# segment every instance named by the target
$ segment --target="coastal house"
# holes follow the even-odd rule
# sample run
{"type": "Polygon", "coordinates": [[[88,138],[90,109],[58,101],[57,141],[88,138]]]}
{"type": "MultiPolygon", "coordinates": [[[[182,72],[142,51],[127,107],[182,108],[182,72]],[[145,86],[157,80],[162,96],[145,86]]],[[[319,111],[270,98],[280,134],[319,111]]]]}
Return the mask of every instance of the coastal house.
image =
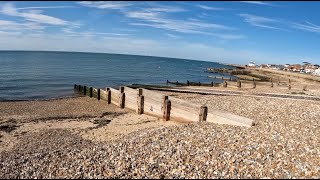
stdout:
{"type": "Polygon", "coordinates": [[[320,66],[316,65],[309,64],[305,66],[304,69],[306,73],[314,73],[317,68],[318,70],[318,67],[320,66]]]}
{"type": "Polygon", "coordinates": [[[248,67],[256,67],[256,65],[254,61],[250,61],[248,65],[248,67]]]}
{"type": "Polygon", "coordinates": [[[290,71],[299,72],[300,72],[301,68],[303,69],[301,65],[299,64],[292,64],[294,65],[290,65],[289,68],[290,71]]]}
{"type": "Polygon", "coordinates": [[[261,63],[260,68],[268,68],[267,64],[262,64],[261,63]]]}
{"type": "Polygon", "coordinates": [[[315,75],[320,76],[320,68],[316,69],[313,73],[315,75]]]}

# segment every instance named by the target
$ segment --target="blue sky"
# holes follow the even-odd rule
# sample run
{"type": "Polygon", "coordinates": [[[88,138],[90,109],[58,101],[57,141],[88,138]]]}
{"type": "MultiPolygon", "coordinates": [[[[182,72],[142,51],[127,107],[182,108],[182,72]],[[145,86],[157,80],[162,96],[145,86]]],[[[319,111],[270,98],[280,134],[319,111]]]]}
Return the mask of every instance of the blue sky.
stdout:
{"type": "Polygon", "coordinates": [[[210,61],[241,64],[254,60],[257,64],[266,63],[299,63],[306,61],[313,63],[320,63],[320,2],[233,1],[216,1],[170,1],[162,2],[158,1],[114,2],[110,1],[48,2],[14,2],[7,2],[0,2],[0,50],[41,50],[97,52],[146,55],[183,58],[210,61]]]}

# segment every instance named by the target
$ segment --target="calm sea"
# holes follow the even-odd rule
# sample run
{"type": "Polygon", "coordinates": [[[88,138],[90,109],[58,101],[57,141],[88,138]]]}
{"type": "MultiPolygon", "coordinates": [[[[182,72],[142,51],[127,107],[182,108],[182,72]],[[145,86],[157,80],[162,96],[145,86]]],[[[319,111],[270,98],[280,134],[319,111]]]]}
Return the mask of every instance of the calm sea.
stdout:
{"type": "Polygon", "coordinates": [[[72,96],[76,96],[73,89],[73,84],[80,84],[99,88],[112,87],[117,88],[123,85],[129,85],[135,83],[143,84],[166,85],[166,80],[186,82],[187,80],[198,82],[219,82],[222,80],[207,78],[209,74],[204,72],[207,67],[227,67],[218,63],[181,59],[157,57],[130,55],[109,54],[101,53],[56,52],[20,51],[0,51],[0,100],[15,100],[38,99],[45,99],[72,96]]]}

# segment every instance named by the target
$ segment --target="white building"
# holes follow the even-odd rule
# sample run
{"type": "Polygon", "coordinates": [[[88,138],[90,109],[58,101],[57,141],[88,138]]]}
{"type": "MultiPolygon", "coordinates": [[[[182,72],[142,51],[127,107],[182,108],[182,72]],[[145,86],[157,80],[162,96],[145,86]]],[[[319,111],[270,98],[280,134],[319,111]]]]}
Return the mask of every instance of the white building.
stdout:
{"type": "Polygon", "coordinates": [[[255,62],[251,61],[250,61],[248,65],[250,67],[256,67],[256,66],[255,62]]]}
{"type": "Polygon", "coordinates": [[[315,75],[320,76],[320,69],[316,69],[313,73],[315,75]]]}

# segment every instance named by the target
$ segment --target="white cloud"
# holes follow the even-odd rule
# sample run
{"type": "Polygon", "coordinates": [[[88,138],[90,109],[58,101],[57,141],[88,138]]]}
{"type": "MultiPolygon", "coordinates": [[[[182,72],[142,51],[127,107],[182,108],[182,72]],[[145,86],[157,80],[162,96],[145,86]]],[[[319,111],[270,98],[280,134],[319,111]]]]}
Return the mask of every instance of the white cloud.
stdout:
{"type": "Polygon", "coordinates": [[[57,9],[72,8],[77,8],[74,6],[37,6],[35,7],[30,7],[16,8],[18,10],[35,9],[57,9]]]}
{"type": "Polygon", "coordinates": [[[307,21],[305,21],[307,22],[303,24],[301,23],[293,23],[292,26],[294,28],[302,30],[311,32],[320,33],[320,26],[318,25],[316,25],[307,21]]]}
{"type": "Polygon", "coordinates": [[[126,16],[130,18],[133,18],[144,22],[137,22],[129,23],[130,25],[143,26],[147,26],[162,29],[168,30],[185,33],[207,34],[211,34],[205,31],[209,30],[211,31],[224,30],[233,30],[233,28],[218,24],[202,22],[203,21],[195,20],[189,21],[183,20],[178,20],[174,19],[164,18],[162,14],[158,12],[154,12],[134,11],[127,11],[129,12],[125,12],[126,16]]]}
{"type": "Polygon", "coordinates": [[[15,21],[0,20],[0,30],[9,31],[13,31],[30,30],[41,30],[45,28],[45,26],[40,25],[36,23],[28,22],[23,23],[13,22],[15,21]]]}
{"type": "Polygon", "coordinates": [[[132,4],[127,2],[113,1],[82,1],[77,3],[83,6],[96,8],[101,9],[122,9],[128,6],[132,5],[132,4]]]}
{"type": "Polygon", "coordinates": [[[286,30],[282,28],[276,26],[276,23],[278,26],[280,22],[281,24],[281,21],[274,19],[264,17],[260,16],[253,15],[249,14],[239,14],[239,16],[243,17],[245,22],[249,23],[250,25],[264,28],[273,29],[282,30],[286,30]]]}
{"type": "Polygon", "coordinates": [[[20,12],[19,12],[17,8],[15,8],[11,3],[7,3],[2,7],[1,12],[2,13],[6,15],[11,16],[21,17],[25,19],[26,20],[43,24],[58,25],[66,25],[67,23],[67,21],[54,17],[42,14],[41,15],[41,11],[31,10],[20,12]]]}
{"type": "Polygon", "coordinates": [[[264,5],[269,5],[269,6],[273,4],[261,1],[239,1],[239,2],[251,4],[264,5]]]}
{"type": "Polygon", "coordinates": [[[204,5],[196,5],[199,7],[206,10],[216,10],[214,11],[227,10],[225,8],[221,8],[208,6],[204,5]]]}

